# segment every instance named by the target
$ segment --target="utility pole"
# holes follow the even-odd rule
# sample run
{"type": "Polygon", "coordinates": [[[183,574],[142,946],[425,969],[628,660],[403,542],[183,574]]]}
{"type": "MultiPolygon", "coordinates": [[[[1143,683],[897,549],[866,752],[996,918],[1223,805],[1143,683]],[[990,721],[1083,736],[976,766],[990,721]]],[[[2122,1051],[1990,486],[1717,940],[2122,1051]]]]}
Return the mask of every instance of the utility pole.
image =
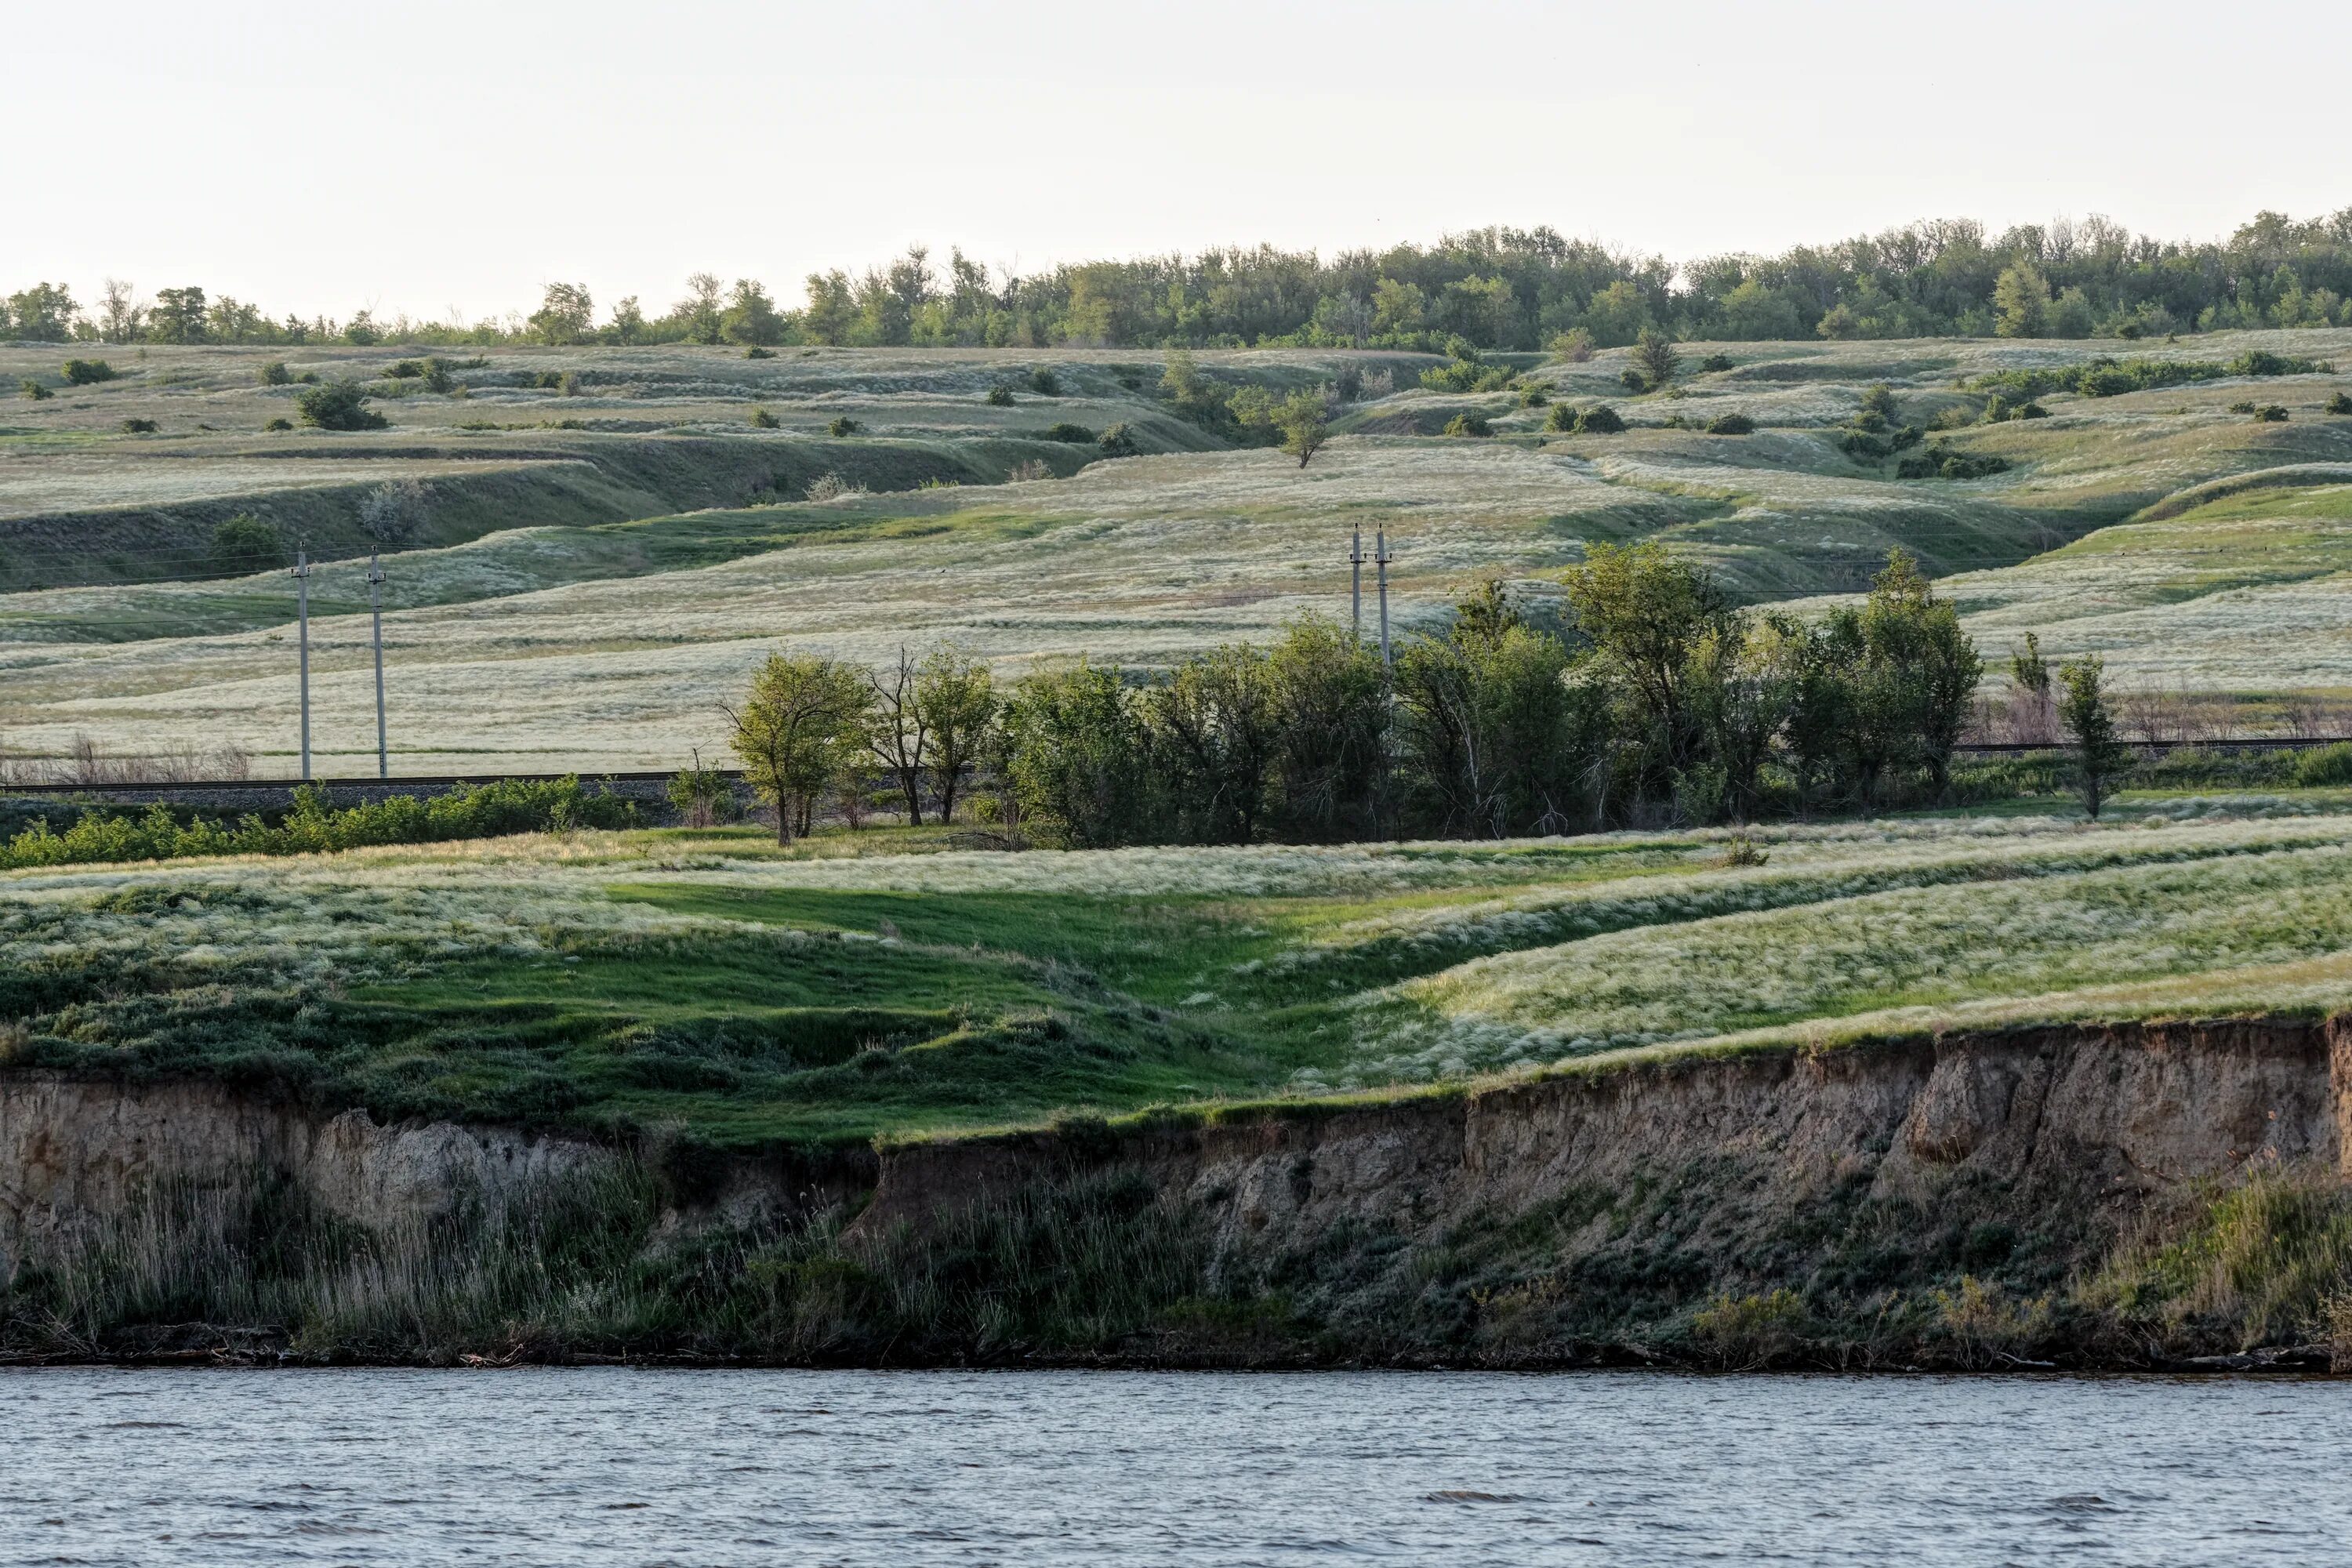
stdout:
{"type": "Polygon", "coordinates": [[[380,780],[388,778],[388,754],[386,738],[381,610],[381,587],[384,580],[377,553],[372,552],[368,580],[371,590],[372,634],[374,670],[376,717],[380,780]]]}
{"type": "Polygon", "coordinates": [[[1390,634],[1388,595],[1388,566],[1395,558],[1385,543],[1385,528],[1377,531],[1374,561],[1378,570],[1378,584],[1381,650],[1384,667],[1392,667],[1390,634]]]}
{"type": "Polygon", "coordinates": [[[300,696],[300,774],[302,782],[309,783],[311,778],[310,710],[310,695],[308,630],[308,584],[312,571],[305,553],[298,550],[298,563],[292,573],[298,585],[299,652],[300,696]]]}
{"type": "Polygon", "coordinates": [[[1349,561],[1351,568],[1351,640],[1360,641],[1361,566],[1365,559],[1361,552],[1360,527],[1353,531],[1349,561]]]}

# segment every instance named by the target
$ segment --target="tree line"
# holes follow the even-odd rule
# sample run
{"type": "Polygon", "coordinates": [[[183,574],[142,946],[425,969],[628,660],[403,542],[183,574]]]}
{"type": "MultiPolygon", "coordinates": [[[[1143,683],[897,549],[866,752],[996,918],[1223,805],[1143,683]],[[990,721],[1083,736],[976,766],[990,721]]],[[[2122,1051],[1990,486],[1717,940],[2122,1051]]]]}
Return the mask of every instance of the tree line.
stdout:
{"type": "Polygon", "coordinates": [[[62,284],[38,283],[0,300],[0,337],[48,341],[502,344],[673,342],[912,346],[1360,347],[1433,352],[1454,337],[1483,350],[1532,351],[1579,331],[1602,348],[1633,343],[1645,329],[1688,341],[1987,335],[2128,338],[2210,330],[2352,324],[2352,208],[2308,221],[2264,211],[2224,239],[2189,242],[2136,234],[2104,217],[2013,226],[1995,236],[1972,220],[1938,220],[1769,256],[1733,253],[1679,262],[1564,237],[1550,228],[1486,227],[1421,245],[1319,255],[1262,245],[1142,258],[1076,262],[1030,275],[996,272],[953,249],[941,266],[920,246],[879,267],[810,274],[799,310],[783,306],[761,280],[693,274],[681,300],[653,313],[629,296],[600,317],[586,284],[549,285],[538,310],[483,322],[275,318],[252,304],[192,286],[162,289],[150,299],[112,279],[86,310],[62,284]]]}
{"type": "Polygon", "coordinates": [[[786,842],[837,802],[856,820],[877,773],[910,823],[975,816],[1012,835],[1081,847],[1512,836],[1817,814],[1948,797],[1952,761],[1983,666],[1955,615],[1904,552],[1895,552],[1864,601],[1813,620],[1738,607],[1702,569],[1650,544],[1593,547],[1554,599],[1485,583],[1455,605],[1442,625],[1401,639],[1391,664],[1354,631],[1312,614],[1289,624],[1271,645],[1220,645],[1152,676],[1083,661],[1002,685],[971,655],[946,646],[877,672],[815,654],[772,656],[730,713],[732,748],[786,842]]]}

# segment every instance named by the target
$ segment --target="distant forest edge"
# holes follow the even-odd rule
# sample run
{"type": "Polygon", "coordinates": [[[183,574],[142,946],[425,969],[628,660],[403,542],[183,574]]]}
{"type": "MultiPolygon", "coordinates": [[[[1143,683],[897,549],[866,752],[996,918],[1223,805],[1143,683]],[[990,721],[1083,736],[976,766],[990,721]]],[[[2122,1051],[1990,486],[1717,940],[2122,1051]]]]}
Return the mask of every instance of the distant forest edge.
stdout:
{"type": "Polygon", "coordinates": [[[586,284],[550,284],[537,310],[484,321],[271,317],[258,306],[189,285],[146,295],[115,279],[86,307],[63,284],[34,283],[0,301],[0,340],[173,343],[628,344],[683,342],[741,346],[1299,347],[1438,351],[1456,338],[1485,351],[1629,344],[1646,328],[1694,342],[1983,336],[2122,339],[2241,328],[2352,326],[2352,208],[2307,222],[2264,211],[2221,242],[2169,241],[2134,234],[2105,217],[2012,227],[1994,237],[1972,219],[1938,220],[1770,257],[1731,253],[1683,263],[1563,237],[1550,228],[1491,228],[1448,236],[1437,244],[1319,255],[1261,246],[1137,259],[1081,262],[1027,276],[995,273],[952,249],[943,268],[922,247],[855,277],[839,269],[808,276],[801,310],[783,310],[761,280],[694,274],[683,300],[656,316],[629,296],[601,313],[586,284]]]}

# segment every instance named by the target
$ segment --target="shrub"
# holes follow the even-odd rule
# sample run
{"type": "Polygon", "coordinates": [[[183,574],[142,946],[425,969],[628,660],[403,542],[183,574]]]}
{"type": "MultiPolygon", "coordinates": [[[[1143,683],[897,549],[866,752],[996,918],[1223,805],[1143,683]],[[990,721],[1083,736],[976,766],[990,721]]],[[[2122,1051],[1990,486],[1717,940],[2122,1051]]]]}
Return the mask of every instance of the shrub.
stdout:
{"type": "Polygon", "coordinates": [[[1454,437],[1486,437],[1492,434],[1491,425],[1484,416],[1467,411],[1455,415],[1444,428],[1444,434],[1454,437]]]}
{"type": "Polygon", "coordinates": [[[1557,335],[1549,345],[1550,353],[1560,361],[1577,363],[1587,363],[1592,358],[1596,343],[1591,333],[1584,327],[1577,327],[1557,335]]]}
{"type": "Polygon", "coordinates": [[[1734,368],[1734,363],[1729,356],[1718,353],[1706,357],[1700,363],[1701,373],[1718,373],[1729,371],[1734,368]]]}
{"type": "Polygon", "coordinates": [[[158,429],[158,424],[152,419],[136,417],[125,418],[121,423],[121,429],[126,433],[155,433],[158,429]]]}
{"type": "Polygon", "coordinates": [[[282,416],[278,416],[267,421],[262,428],[265,433],[290,432],[294,427],[290,421],[282,416]]]}
{"type": "Polygon", "coordinates": [[[1112,425],[1102,433],[1097,445],[1107,458],[1122,458],[1139,455],[1139,449],[1133,437],[1129,426],[1123,422],[1112,425]]]}
{"type": "Polygon", "coordinates": [[[1096,443],[1097,435],[1082,425],[1062,421],[1052,426],[1044,432],[1044,438],[1051,441],[1076,445],[1096,443]]]}
{"type": "Polygon", "coordinates": [[[284,563],[284,543],[277,527],[251,513],[236,513],[215,525],[211,533],[209,557],[216,571],[243,574],[268,570],[284,563]]]}
{"type": "Polygon", "coordinates": [[[404,360],[394,363],[384,374],[392,379],[406,379],[418,377],[423,374],[424,367],[420,362],[414,360],[404,360]]]}
{"type": "Polygon", "coordinates": [[[846,437],[856,434],[862,428],[860,422],[847,416],[839,416],[828,423],[827,431],[830,436],[838,438],[846,437]]]}
{"type": "Polygon", "coordinates": [[[2226,369],[2230,375],[2256,376],[2276,376],[2318,373],[2328,368],[2309,359],[2281,355],[2259,349],[2251,349],[2229,363],[2226,369]]]}
{"type": "Polygon", "coordinates": [[[1958,480],[1987,477],[2007,471],[2012,465],[2006,459],[1993,454],[1961,452],[1939,443],[1930,445],[1927,451],[1905,458],[1897,468],[1897,478],[1906,479],[1935,478],[1958,480]]]}
{"type": "Polygon", "coordinates": [[[991,388],[986,394],[983,400],[988,405],[993,406],[1012,406],[1015,401],[1014,395],[1010,388],[1001,384],[991,388]]]}
{"type": "Polygon", "coordinates": [[[2287,422],[2289,418],[2289,412],[2284,406],[2276,405],[2267,405],[2257,409],[2253,416],[2256,421],[2268,423],[2287,422]]]}
{"type": "Polygon", "coordinates": [[[2299,752],[2294,759],[2292,776],[2295,784],[2302,787],[2352,787],[2352,742],[2338,742],[2334,744],[2299,752]]]}
{"type": "Polygon", "coordinates": [[[1521,391],[1517,399],[1517,405],[1521,407],[1540,407],[1549,405],[1549,398],[1542,387],[1529,386],[1521,391]]]}
{"type": "Polygon", "coordinates": [[[775,357],[772,350],[761,346],[755,345],[746,349],[742,357],[748,360],[762,360],[775,357]]]}
{"type": "Polygon", "coordinates": [[[1040,367],[1032,370],[1028,377],[1029,384],[1033,391],[1041,396],[1056,397],[1061,396],[1061,390],[1056,374],[1050,369],[1040,367]]]}
{"type": "Polygon", "coordinates": [[[259,384],[268,386],[289,385],[293,379],[287,364],[282,361],[273,361],[262,366],[257,374],[259,384]]]}
{"type": "Polygon", "coordinates": [[[863,497],[866,492],[837,473],[827,473],[810,482],[805,492],[805,499],[813,503],[853,500],[863,497]]]}
{"type": "Polygon", "coordinates": [[[1348,403],[1357,401],[1362,395],[1364,380],[1360,367],[1351,364],[1340,367],[1334,379],[1332,391],[1339,401],[1348,403]]]}
{"type": "Polygon", "coordinates": [[[37,380],[28,377],[20,381],[20,391],[24,398],[36,401],[50,399],[53,395],[52,392],[37,380]]]}
{"type": "Polygon", "coordinates": [[[780,425],[780,419],[765,406],[754,406],[748,416],[750,425],[757,428],[777,428],[780,425]]]}
{"type": "Polygon", "coordinates": [[[2252,415],[2256,411],[2256,405],[2250,400],[2239,400],[2229,405],[2227,411],[2234,414],[2252,415]]]}
{"type": "Polygon", "coordinates": [[[2324,407],[2324,413],[2332,416],[2352,416],[2352,396],[2342,391],[2338,391],[2332,395],[2324,407]]]}
{"type": "Polygon", "coordinates": [[[119,374],[106,360],[88,361],[77,358],[66,361],[62,368],[64,377],[69,384],[79,386],[105,382],[117,378],[119,374]]]}
{"type": "Polygon", "coordinates": [[[1611,405],[1600,404],[1584,410],[1577,418],[1575,429],[1580,434],[1621,434],[1626,427],[1622,419],[1611,405]]]}
{"type": "Polygon", "coordinates": [[[1561,432],[1573,432],[1578,426],[1578,412],[1572,407],[1565,404],[1553,406],[1544,426],[1548,431],[1561,432]]]}
{"type": "Polygon", "coordinates": [[[387,427],[389,421],[381,414],[365,407],[369,396],[363,386],[353,381],[342,380],[315,384],[297,395],[295,400],[297,414],[303,424],[329,430],[352,431],[387,427]]]}
{"type": "Polygon", "coordinates": [[[1753,419],[1738,413],[1728,413],[1717,416],[1709,422],[1705,428],[1707,434],[1727,436],[1746,436],[1753,433],[1756,427],[1753,419]]]}
{"type": "Polygon", "coordinates": [[[2027,420],[2048,418],[2049,415],[2048,410],[2037,402],[2028,402],[2017,411],[2015,417],[2027,420]]]}
{"type": "Polygon", "coordinates": [[[1640,395],[1649,391],[1649,384],[1638,370],[1629,368],[1620,373],[1620,384],[1630,395],[1640,395]]]}

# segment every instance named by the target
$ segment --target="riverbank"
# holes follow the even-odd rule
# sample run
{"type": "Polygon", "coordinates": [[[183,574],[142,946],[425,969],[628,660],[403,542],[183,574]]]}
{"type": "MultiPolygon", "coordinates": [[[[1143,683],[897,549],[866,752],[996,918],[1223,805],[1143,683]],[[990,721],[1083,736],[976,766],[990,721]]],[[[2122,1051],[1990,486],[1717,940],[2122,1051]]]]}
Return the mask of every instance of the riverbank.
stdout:
{"type": "Polygon", "coordinates": [[[1627,1363],[1713,1368],[2352,1368],[2352,1205],[2344,1173],[2352,1109],[2352,1024],[2284,1016],[2167,1023],[2047,1026],[1847,1044],[1620,1054],[1541,1073],[1402,1094],[1207,1108],[995,1135],[901,1141],[810,1153],[716,1156],[693,1142],[601,1142],[491,1127],[322,1115],[215,1084],[111,1085],[36,1073],[0,1078],[0,1217],[10,1258],[6,1348],[18,1359],[510,1363],[609,1359],[820,1365],[1430,1366],[1529,1368],[1627,1363]]]}

